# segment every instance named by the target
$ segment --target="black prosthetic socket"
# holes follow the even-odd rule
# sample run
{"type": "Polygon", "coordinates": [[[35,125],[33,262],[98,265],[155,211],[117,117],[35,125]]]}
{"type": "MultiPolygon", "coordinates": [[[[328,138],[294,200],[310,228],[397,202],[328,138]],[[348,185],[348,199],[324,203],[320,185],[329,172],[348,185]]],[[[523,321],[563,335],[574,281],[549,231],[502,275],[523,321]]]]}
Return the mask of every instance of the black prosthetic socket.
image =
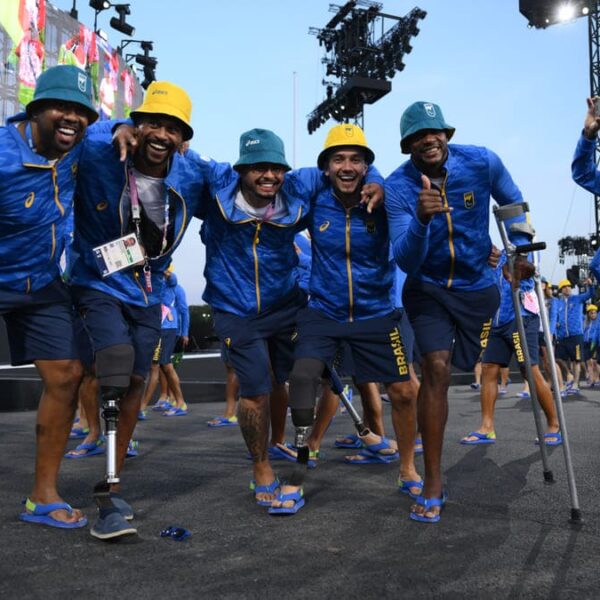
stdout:
{"type": "Polygon", "coordinates": [[[119,344],[102,349],[96,352],[95,360],[96,364],[96,375],[102,390],[109,387],[116,388],[123,388],[127,389],[129,386],[134,364],[135,354],[133,346],[128,344],[119,344]]]}
{"type": "Polygon", "coordinates": [[[290,375],[290,395],[289,400],[291,411],[293,424],[297,427],[308,427],[312,425],[314,418],[314,410],[317,391],[321,376],[326,365],[320,360],[309,358],[300,358],[294,364],[293,370],[290,375]]]}

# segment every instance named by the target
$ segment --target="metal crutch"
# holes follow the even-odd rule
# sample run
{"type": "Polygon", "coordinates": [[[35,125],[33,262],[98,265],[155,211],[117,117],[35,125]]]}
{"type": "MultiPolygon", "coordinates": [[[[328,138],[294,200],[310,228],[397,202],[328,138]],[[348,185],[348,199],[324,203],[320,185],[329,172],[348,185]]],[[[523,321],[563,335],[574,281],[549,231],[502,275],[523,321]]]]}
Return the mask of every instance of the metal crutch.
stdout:
{"type": "MultiPolygon", "coordinates": [[[[534,264],[535,268],[534,281],[540,312],[540,316],[549,359],[554,399],[560,426],[571,502],[571,511],[570,522],[578,525],[582,521],[565,418],[560,394],[547,312],[543,295],[537,261],[534,255],[534,264]]],[[[537,399],[537,392],[532,372],[529,350],[527,346],[523,321],[520,309],[520,290],[512,286],[512,297],[517,328],[524,357],[526,376],[530,387],[533,412],[537,431],[544,472],[544,479],[547,484],[554,481],[552,473],[548,467],[540,410],[537,399]]],[[[506,251],[507,259],[511,273],[514,278],[514,267],[516,255],[525,254],[546,248],[546,244],[541,242],[518,246],[511,243],[508,237],[505,221],[518,217],[530,211],[527,203],[521,202],[494,208],[494,213],[502,241],[506,251]]]]}

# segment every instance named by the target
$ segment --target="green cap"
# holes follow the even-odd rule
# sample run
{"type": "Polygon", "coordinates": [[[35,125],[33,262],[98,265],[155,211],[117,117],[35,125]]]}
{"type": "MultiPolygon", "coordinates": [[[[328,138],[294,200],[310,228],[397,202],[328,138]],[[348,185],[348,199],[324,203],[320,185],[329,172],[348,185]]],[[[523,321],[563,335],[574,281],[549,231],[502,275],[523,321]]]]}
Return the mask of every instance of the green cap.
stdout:
{"type": "Polygon", "coordinates": [[[93,103],[92,96],[92,82],[90,76],[84,71],[73,65],[59,65],[48,69],[41,74],[37,80],[33,98],[26,107],[26,113],[30,115],[35,106],[43,101],[55,100],[76,103],[86,108],[90,114],[90,122],[97,121],[98,113],[93,103]]]}
{"type": "Polygon", "coordinates": [[[283,166],[286,170],[290,170],[291,168],[286,161],[283,141],[275,134],[272,131],[263,129],[253,129],[244,133],[240,137],[240,155],[238,161],[235,163],[234,168],[245,165],[250,165],[262,163],[269,163],[283,166]]]}
{"type": "Polygon", "coordinates": [[[402,115],[400,122],[401,142],[401,149],[404,154],[410,154],[407,141],[409,137],[418,132],[425,129],[438,130],[445,130],[449,141],[453,135],[456,129],[446,123],[440,107],[434,103],[418,101],[412,104],[406,109],[402,115]]]}

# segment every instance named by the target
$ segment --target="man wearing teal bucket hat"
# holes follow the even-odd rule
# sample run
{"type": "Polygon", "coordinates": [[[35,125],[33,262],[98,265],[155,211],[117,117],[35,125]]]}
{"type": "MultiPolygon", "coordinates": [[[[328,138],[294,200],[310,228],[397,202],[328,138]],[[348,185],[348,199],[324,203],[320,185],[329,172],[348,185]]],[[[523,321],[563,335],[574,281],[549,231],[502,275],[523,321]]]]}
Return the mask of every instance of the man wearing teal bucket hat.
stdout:
{"type": "MultiPolygon", "coordinates": [[[[386,201],[394,258],[408,276],[403,293],[404,304],[422,355],[422,382],[418,398],[418,421],[423,440],[425,467],[425,486],[410,514],[412,520],[430,523],[438,522],[446,499],[441,476],[441,458],[444,432],[448,409],[447,395],[451,363],[463,370],[471,370],[480,353],[480,335],[498,306],[499,296],[490,262],[495,253],[489,234],[489,205],[491,196],[501,205],[523,201],[521,193],[497,155],[484,147],[447,144],[456,131],[445,120],[440,107],[432,102],[412,103],[403,113],[400,124],[402,152],[411,157],[386,179],[386,201]]],[[[509,233],[513,244],[527,243],[532,239],[525,223],[519,223],[519,231],[509,233]]]]}
{"type": "Polygon", "coordinates": [[[64,240],[70,233],[70,222],[81,141],[88,125],[98,118],[92,99],[91,80],[85,72],[74,66],[56,66],[40,74],[33,97],[25,112],[12,117],[0,131],[0,312],[6,322],[12,361],[14,365],[34,363],[43,383],[36,428],[37,447],[34,487],[26,502],[20,520],[62,528],[80,528],[88,523],[81,513],[63,501],[57,490],[57,476],[73,417],[81,371],[73,338],[71,298],[60,277],[59,260],[64,248],[64,240]]]}
{"type": "MultiPolygon", "coordinates": [[[[293,344],[297,312],[306,305],[306,294],[299,288],[295,271],[298,260],[294,245],[295,234],[306,226],[306,217],[311,209],[311,202],[328,183],[319,168],[291,170],[286,160],[283,141],[270,130],[255,128],[240,135],[239,160],[232,167],[224,163],[215,164],[211,177],[211,196],[215,199],[209,206],[202,225],[201,236],[206,246],[205,289],[203,299],[212,306],[216,333],[228,351],[232,366],[240,382],[239,425],[253,463],[251,489],[258,505],[270,507],[280,486],[268,459],[282,454],[274,447],[269,447],[269,393],[281,391],[278,397],[286,398],[285,385],[293,364],[293,344]]],[[[271,411],[277,413],[283,425],[278,432],[274,426],[270,443],[284,442],[286,403],[280,402],[272,404],[271,411]]],[[[383,183],[378,173],[371,172],[366,181],[383,183]]]]}

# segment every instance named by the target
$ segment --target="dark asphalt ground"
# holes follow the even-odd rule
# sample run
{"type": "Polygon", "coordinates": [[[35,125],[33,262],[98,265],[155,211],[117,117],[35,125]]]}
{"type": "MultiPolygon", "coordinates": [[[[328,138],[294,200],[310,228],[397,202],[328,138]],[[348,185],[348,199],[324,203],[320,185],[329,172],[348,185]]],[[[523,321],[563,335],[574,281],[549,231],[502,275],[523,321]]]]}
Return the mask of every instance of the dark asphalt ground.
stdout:
{"type": "MultiPolygon", "coordinates": [[[[599,422],[600,392],[586,390],[580,398],[566,400],[565,407],[584,522],[579,529],[569,524],[570,506],[562,449],[550,449],[550,464],[558,482],[545,486],[529,402],[512,397],[498,400],[496,445],[464,447],[456,442],[479,424],[479,396],[464,386],[451,388],[451,407],[445,445],[444,468],[450,498],[440,524],[417,524],[408,519],[410,500],[396,491],[397,465],[348,466],[340,462],[345,451],[332,449],[333,436],[353,431],[348,416],[337,416],[325,439],[325,456],[318,468],[309,472],[305,485],[308,501],[304,509],[293,517],[272,517],[254,503],[248,488],[250,468],[238,428],[209,430],[203,423],[222,409],[221,403],[194,404],[188,417],[167,419],[155,414],[137,429],[141,455],[129,460],[123,474],[124,493],[135,509],[139,536],[124,544],[95,541],[86,529],[65,531],[18,522],[19,502],[30,491],[33,465],[34,412],[0,413],[1,448],[0,531],[0,595],[1,599],[190,598],[562,598],[598,598],[600,594],[600,512],[598,503],[600,449],[599,422]],[[173,523],[191,529],[193,536],[181,543],[159,537],[160,530],[173,523]]],[[[104,472],[104,457],[63,462],[60,489],[63,496],[93,519],[92,487],[104,472]]],[[[278,474],[289,475],[291,462],[277,463],[278,474]]]]}

